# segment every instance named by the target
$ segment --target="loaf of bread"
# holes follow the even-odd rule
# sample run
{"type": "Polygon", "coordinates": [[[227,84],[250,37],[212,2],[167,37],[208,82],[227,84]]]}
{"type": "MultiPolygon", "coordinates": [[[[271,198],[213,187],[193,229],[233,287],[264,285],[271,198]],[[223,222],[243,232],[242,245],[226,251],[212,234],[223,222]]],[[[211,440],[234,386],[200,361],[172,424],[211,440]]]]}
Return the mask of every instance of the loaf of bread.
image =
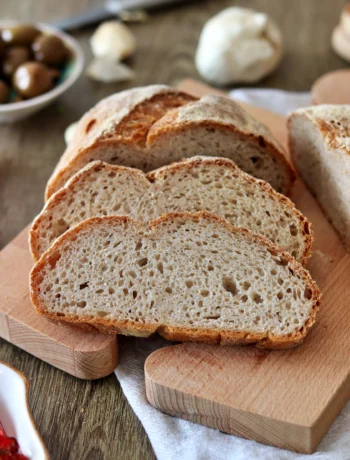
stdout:
{"type": "Polygon", "coordinates": [[[227,157],[233,160],[244,171],[268,182],[279,192],[287,194],[291,187],[294,177],[293,169],[286,159],[282,148],[264,125],[254,119],[233,101],[225,97],[207,95],[198,100],[189,95],[163,85],[155,85],[147,87],[136,88],[113,95],[101,101],[79,120],[75,135],[62,157],[48,183],[46,191],[46,200],[59,189],[79,170],[94,160],[137,168],[147,172],[180,159],[197,155],[227,157]]]}
{"type": "Polygon", "coordinates": [[[73,176],[66,185],[51,197],[40,214],[35,220],[30,231],[30,247],[35,261],[50,247],[56,238],[73,226],[90,217],[110,215],[128,215],[136,219],[146,222],[172,211],[183,211],[192,212],[207,210],[225,218],[231,223],[268,237],[272,241],[286,250],[304,265],[311,253],[312,239],[311,225],[288,198],[277,193],[270,185],[243,172],[230,160],[222,158],[204,157],[195,157],[159,169],[147,174],[135,169],[107,164],[102,162],[92,162],[73,176]]]}
{"type": "Polygon", "coordinates": [[[288,120],[290,148],[293,160],[303,180],[311,192],[317,199],[324,212],[339,234],[346,248],[350,251],[350,105],[321,105],[297,110],[290,115],[288,120]]]}
{"type": "Polygon", "coordinates": [[[48,249],[34,267],[30,276],[31,299],[38,313],[53,320],[61,321],[104,333],[116,333],[146,337],[156,332],[170,340],[211,342],[225,344],[237,344],[256,343],[258,347],[285,348],[300,344],[315,320],[320,301],[319,290],[307,271],[293,258],[265,238],[231,225],[227,221],[207,212],[192,213],[169,213],[146,225],[127,216],[95,217],[82,222],[65,233],[48,249]]]}

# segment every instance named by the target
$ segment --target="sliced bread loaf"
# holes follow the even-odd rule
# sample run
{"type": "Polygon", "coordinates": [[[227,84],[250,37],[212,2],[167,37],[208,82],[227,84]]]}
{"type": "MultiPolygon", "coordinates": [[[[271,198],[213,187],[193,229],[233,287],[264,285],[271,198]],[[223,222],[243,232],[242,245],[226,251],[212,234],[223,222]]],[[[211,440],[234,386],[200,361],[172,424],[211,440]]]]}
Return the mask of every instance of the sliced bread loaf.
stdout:
{"type": "Polygon", "coordinates": [[[350,252],[350,105],[321,105],[299,110],[292,113],[288,120],[290,148],[293,160],[303,180],[311,192],[317,199],[328,218],[338,232],[346,247],[350,252]]]}
{"type": "Polygon", "coordinates": [[[113,95],[101,101],[79,120],[75,135],[62,157],[48,183],[46,191],[46,200],[60,188],[79,170],[93,160],[101,160],[109,163],[138,168],[146,172],[180,159],[198,155],[226,157],[235,161],[240,168],[256,177],[266,180],[278,191],[287,194],[294,179],[294,173],[284,154],[283,149],[264,125],[254,119],[237,104],[228,98],[211,95],[205,96],[198,100],[190,95],[162,85],[154,85],[141,88],[136,88],[113,95]]]}
{"type": "Polygon", "coordinates": [[[300,343],[314,322],[320,301],[320,292],[307,271],[287,253],[282,251],[267,239],[230,225],[227,221],[207,212],[194,213],[170,213],[151,222],[148,226],[127,216],[97,217],[86,220],[66,232],[44,254],[31,271],[30,288],[32,302],[39,313],[53,320],[66,322],[105,333],[116,333],[146,337],[156,332],[171,340],[217,342],[224,344],[255,343],[260,347],[275,348],[286,348],[300,343]]]}
{"type": "Polygon", "coordinates": [[[35,261],[50,247],[54,240],[70,228],[85,219],[96,216],[115,215],[128,215],[136,219],[147,222],[170,211],[185,211],[192,212],[207,210],[225,218],[234,225],[247,228],[256,233],[262,234],[286,250],[304,265],[311,253],[312,239],[311,225],[288,198],[275,192],[270,185],[243,172],[230,160],[222,158],[204,157],[196,157],[161,168],[146,175],[139,170],[94,161],[81,170],[61,189],[50,198],[40,215],[36,218],[30,231],[30,247],[35,261]]]}

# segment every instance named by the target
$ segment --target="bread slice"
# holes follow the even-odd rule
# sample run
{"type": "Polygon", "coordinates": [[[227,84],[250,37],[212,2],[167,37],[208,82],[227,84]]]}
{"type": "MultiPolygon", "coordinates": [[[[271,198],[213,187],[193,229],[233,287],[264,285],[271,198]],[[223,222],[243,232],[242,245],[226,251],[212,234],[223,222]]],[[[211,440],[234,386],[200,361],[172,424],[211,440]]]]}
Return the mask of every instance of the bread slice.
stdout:
{"type": "Polygon", "coordinates": [[[101,160],[109,163],[137,168],[147,172],[180,159],[197,155],[226,157],[234,160],[241,169],[254,176],[266,180],[278,191],[287,195],[294,179],[294,173],[284,154],[283,149],[264,125],[254,119],[233,101],[225,97],[207,95],[198,100],[189,95],[163,85],[154,85],[129,90],[113,95],[103,100],[82,117],[78,124],[76,134],[64,153],[48,183],[46,191],[46,200],[59,189],[79,170],[93,160],[101,160]]]}
{"type": "Polygon", "coordinates": [[[289,116],[288,123],[290,148],[294,162],[303,180],[311,192],[317,199],[329,220],[338,232],[346,248],[350,252],[350,105],[321,105],[295,111],[289,116]]]}
{"type": "Polygon", "coordinates": [[[259,347],[284,348],[300,344],[315,320],[320,301],[320,292],[307,271],[287,253],[282,251],[265,238],[231,225],[227,221],[207,212],[193,213],[170,213],[150,222],[148,226],[127,216],[97,217],[86,220],[69,230],[54,243],[33,268],[30,277],[30,289],[32,302],[39,313],[51,319],[66,322],[105,333],[116,333],[146,337],[157,332],[169,340],[215,342],[223,344],[256,343],[259,347]]]}
{"type": "Polygon", "coordinates": [[[35,261],[49,248],[53,241],[71,227],[89,217],[122,214],[147,222],[170,211],[185,211],[192,212],[207,210],[225,218],[234,225],[247,228],[265,236],[286,250],[304,265],[311,253],[312,239],[311,223],[298,211],[290,200],[274,191],[270,185],[244,173],[230,160],[222,158],[204,157],[195,157],[159,169],[146,175],[139,170],[111,165],[101,162],[93,162],[81,170],[61,189],[50,198],[40,215],[36,218],[30,231],[30,247],[35,261]]]}

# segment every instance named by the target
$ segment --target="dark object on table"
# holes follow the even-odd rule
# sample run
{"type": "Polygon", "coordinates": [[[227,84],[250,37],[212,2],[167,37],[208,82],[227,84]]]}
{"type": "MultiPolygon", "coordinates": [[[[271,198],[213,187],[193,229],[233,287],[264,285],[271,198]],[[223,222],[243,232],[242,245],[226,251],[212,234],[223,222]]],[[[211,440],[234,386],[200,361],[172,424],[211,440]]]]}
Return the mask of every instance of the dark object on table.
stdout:
{"type": "Polygon", "coordinates": [[[54,23],[55,26],[64,30],[69,31],[95,24],[117,16],[121,13],[126,11],[138,9],[147,10],[159,8],[174,4],[185,3],[185,0],[110,0],[100,7],[95,9],[88,10],[79,14],[58,21],[54,23]]]}

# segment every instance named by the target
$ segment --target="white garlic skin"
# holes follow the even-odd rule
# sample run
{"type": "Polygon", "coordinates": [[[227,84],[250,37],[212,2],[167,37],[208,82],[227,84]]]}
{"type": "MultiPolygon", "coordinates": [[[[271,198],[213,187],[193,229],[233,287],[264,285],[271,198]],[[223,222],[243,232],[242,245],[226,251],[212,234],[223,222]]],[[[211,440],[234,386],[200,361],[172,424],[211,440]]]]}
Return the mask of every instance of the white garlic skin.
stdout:
{"type": "Polygon", "coordinates": [[[282,58],[282,36],[280,30],[266,14],[249,9],[237,7],[231,7],[222,11],[207,22],[202,30],[195,58],[197,70],[204,79],[214,84],[221,86],[243,82],[253,83],[258,81],[275,70],[282,58]]]}
{"type": "Polygon", "coordinates": [[[118,21],[108,21],[101,24],[96,30],[90,39],[90,43],[93,55],[97,58],[105,58],[117,61],[123,60],[133,54],[136,48],[136,40],[134,35],[126,25],[118,21]]]}
{"type": "Polygon", "coordinates": [[[94,58],[87,68],[86,71],[87,76],[94,80],[99,81],[105,83],[109,83],[125,81],[129,81],[134,79],[135,75],[131,68],[130,68],[123,63],[114,61],[114,60],[103,58],[94,58]]]}

